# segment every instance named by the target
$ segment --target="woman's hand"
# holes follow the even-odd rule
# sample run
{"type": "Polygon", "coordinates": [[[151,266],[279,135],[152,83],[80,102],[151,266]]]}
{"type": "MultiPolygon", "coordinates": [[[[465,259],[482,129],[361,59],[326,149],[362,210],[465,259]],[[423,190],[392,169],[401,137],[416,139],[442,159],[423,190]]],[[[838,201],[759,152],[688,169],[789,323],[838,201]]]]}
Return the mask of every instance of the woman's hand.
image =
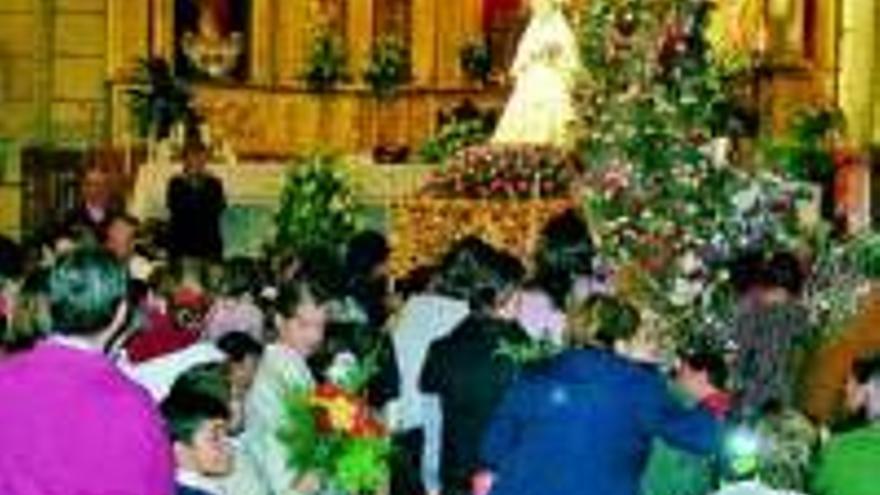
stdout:
{"type": "Polygon", "coordinates": [[[320,491],[322,486],[321,479],[317,472],[313,471],[308,471],[298,478],[295,482],[293,488],[297,494],[308,495],[313,495],[320,491]]]}
{"type": "Polygon", "coordinates": [[[471,481],[472,491],[472,495],[488,495],[493,485],[495,477],[492,471],[484,470],[478,472],[473,476],[471,481]]]}

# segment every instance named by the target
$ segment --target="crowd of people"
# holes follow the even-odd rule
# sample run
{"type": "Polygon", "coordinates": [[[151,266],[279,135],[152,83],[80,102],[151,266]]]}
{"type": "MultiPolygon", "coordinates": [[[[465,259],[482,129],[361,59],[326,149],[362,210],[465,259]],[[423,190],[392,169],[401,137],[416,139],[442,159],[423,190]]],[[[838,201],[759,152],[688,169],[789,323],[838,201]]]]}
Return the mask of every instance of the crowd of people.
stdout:
{"type": "Polygon", "coordinates": [[[0,399],[0,492],[9,495],[87,494],[100,495],[310,495],[334,491],[322,474],[295,465],[280,438],[286,394],[329,380],[328,371],[339,356],[380,356],[367,390],[369,403],[388,425],[395,446],[388,490],[392,495],[507,495],[595,493],[605,495],[707,495],[724,480],[757,474],[731,469],[725,439],[727,428],[794,413],[834,435],[809,447],[818,453],[799,467],[804,489],[820,495],[873,495],[880,486],[880,359],[851,359],[844,421],[816,417],[803,407],[797,382],[808,360],[799,344],[808,334],[807,317],[799,301],[804,262],[791,254],[743,255],[732,271],[739,298],[736,317],[717,343],[687,343],[673,360],[649,346],[651,327],[635,305],[613,294],[585,222],[574,210],[557,216],[544,229],[532,260],[521,260],[472,236],[455,243],[441,260],[398,281],[388,279],[389,246],[382,234],[366,230],[335,251],[292,252],[280,246],[258,259],[224,259],[216,224],[191,230],[193,208],[217,218],[224,205],[222,189],[200,172],[199,149],[193,149],[187,172],[171,187],[172,233],[165,241],[142,240],[140,223],[109,203],[99,170],[85,174],[83,206],[68,216],[66,227],[32,247],[0,242],[0,399]],[[503,349],[541,349],[536,358],[520,359],[503,349]]]}

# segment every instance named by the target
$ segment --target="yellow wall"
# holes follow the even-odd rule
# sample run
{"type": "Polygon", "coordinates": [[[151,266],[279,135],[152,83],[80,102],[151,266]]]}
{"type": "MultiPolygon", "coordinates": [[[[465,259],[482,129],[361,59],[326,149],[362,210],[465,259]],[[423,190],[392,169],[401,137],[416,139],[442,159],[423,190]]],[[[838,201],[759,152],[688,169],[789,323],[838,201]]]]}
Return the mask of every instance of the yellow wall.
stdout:
{"type": "MultiPolygon", "coordinates": [[[[0,5],[0,122],[0,137],[12,138],[21,143],[35,142],[78,143],[93,142],[102,138],[107,111],[104,106],[107,44],[107,21],[106,0],[1,0],[0,5]]],[[[20,195],[17,173],[0,178],[0,232],[17,235],[20,213],[20,195]]]]}

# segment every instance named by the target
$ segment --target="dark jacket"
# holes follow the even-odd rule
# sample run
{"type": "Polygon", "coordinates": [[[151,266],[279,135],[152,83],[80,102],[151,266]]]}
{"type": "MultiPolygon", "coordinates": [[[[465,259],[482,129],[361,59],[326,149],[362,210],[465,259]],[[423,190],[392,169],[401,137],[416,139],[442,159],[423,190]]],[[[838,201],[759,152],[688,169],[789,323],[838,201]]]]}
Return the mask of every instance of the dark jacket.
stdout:
{"type": "Polygon", "coordinates": [[[190,176],[177,174],[170,182],[167,193],[167,205],[170,215],[169,249],[173,257],[191,257],[212,259],[216,260],[222,258],[223,248],[220,226],[221,216],[226,206],[225,194],[221,181],[215,177],[204,174],[190,176]]]}
{"type": "Polygon", "coordinates": [[[216,494],[200,489],[201,488],[190,487],[186,485],[178,484],[176,487],[175,495],[216,495],[216,494]]]}
{"type": "Polygon", "coordinates": [[[517,372],[517,365],[508,358],[500,355],[499,350],[504,342],[525,344],[530,338],[518,325],[484,316],[472,315],[465,320],[449,335],[434,342],[429,349],[427,357],[420,379],[420,385],[423,392],[437,394],[440,400],[443,419],[441,465],[441,477],[445,491],[468,490],[470,478],[478,467],[480,440],[494,410],[517,372]]]}
{"type": "Polygon", "coordinates": [[[696,453],[713,454],[720,442],[720,428],[713,416],[704,409],[687,409],[671,395],[661,374],[656,370],[602,350],[573,350],[564,353],[541,367],[526,374],[508,392],[487,430],[482,449],[482,460],[497,476],[491,495],[563,495],[589,493],[608,495],[635,495],[639,493],[640,481],[654,438],[659,437],[674,446],[696,453]]]}

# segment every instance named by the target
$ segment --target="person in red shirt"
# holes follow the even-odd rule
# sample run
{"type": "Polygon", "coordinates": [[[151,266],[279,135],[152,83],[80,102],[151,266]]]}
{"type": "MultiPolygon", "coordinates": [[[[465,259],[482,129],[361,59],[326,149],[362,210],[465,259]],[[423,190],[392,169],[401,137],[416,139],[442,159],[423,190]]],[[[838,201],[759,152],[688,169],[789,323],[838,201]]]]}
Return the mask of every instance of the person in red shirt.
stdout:
{"type": "Polygon", "coordinates": [[[147,318],[146,328],[134,336],[125,346],[126,356],[131,363],[136,364],[182,349],[197,342],[201,338],[205,317],[210,307],[210,298],[200,290],[192,287],[184,287],[177,291],[171,299],[170,318],[156,313],[150,313],[147,318]]]}

